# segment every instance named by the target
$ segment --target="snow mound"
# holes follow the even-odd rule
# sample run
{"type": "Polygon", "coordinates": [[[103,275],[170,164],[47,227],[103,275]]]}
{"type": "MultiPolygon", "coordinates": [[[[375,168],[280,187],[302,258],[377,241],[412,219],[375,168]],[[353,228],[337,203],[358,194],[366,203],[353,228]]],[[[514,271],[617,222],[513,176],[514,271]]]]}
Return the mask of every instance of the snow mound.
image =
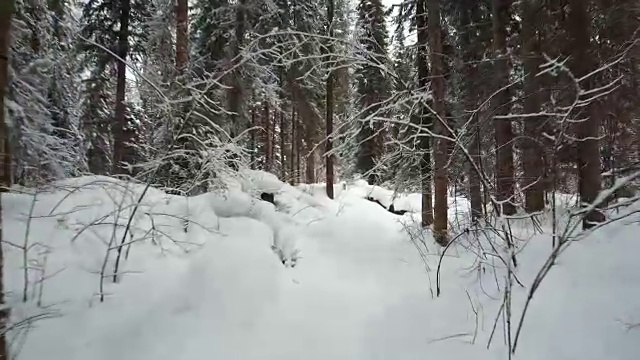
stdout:
{"type": "Polygon", "coordinates": [[[260,193],[264,192],[269,193],[278,193],[284,184],[274,175],[264,171],[247,169],[243,169],[233,177],[227,177],[223,181],[227,188],[231,190],[238,190],[254,197],[259,197],[260,193]]]}
{"type": "MultiPolygon", "coordinates": [[[[364,199],[372,193],[382,201],[392,201],[392,191],[358,182],[337,184],[336,200],[327,199],[322,184],[292,187],[263,172],[249,172],[253,180],[239,179],[229,189],[191,197],[174,196],[150,187],[141,204],[136,201],[146,186],[103,177],[85,177],[59,182],[47,190],[2,194],[6,292],[13,323],[21,325],[9,333],[16,359],[112,360],[273,359],[414,359],[428,357],[451,359],[508,360],[504,337],[506,322],[499,316],[503,301],[504,266],[488,248],[478,257],[467,239],[451,246],[439,267],[440,249],[429,243],[416,245],[397,216],[364,199]],[[259,199],[259,193],[269,190],[275,195],[275,205],[259,199]],[[437,268],[442,295],[435,297],[437,268]],[[22,248],[28,248],[26,273],[22,248]],[[136,208],[126,235],[124,230],[136,208]],[[119,251],[122,257],[115,271],[119,251]]],[[[597,231],[565,250],[534,297],[514,359],[636,359],[639,349],[640,302],[630,300],[640,298],[640,244],[637,240],[640,218],[636,215],[597,231]]],[[[536,274],[551,252],[551,239],[547,233],[532,236],[516,222],[513,229],[519,244],[517,275],[522,285],[514,284],[512,310],[515,319],[520,313],[536,274]]],[[[402,199],[419,211],[419,194],[401,194],[394,201],[402,199]]],[[[467,206],[464,199],[452,198],[461,209],[467,206]]]]}

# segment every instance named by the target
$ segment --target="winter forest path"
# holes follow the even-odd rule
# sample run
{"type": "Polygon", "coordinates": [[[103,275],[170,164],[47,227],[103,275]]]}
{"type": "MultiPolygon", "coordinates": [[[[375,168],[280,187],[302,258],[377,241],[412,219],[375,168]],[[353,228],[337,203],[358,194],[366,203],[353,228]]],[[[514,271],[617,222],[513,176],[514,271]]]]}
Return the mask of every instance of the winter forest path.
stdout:
{"type": "Polygon", "coordinates": [[[221,219],[221,230],[228,233],[240,232],[253,239],[242,245],[247,247],[247,256],[242,259],[243,266],[232,271],[238,256],[223,256],[229,244],[210,242],[189,260],[166,272],[164,295],[149,303],[147,310],[119,320],[118,332],[111,331],[108,341],[101,340],[96,352],[125,360],[144,359],[200,359],[204,356],[228,360],[277,359],[408,359],[428,350],[429,334],[424,332],[433,326],[434,334],[441,332],[447,319],[437,319],[438,306],[430,296],[430,280],[415,248],[402,235],[398,217],[365,200],[350,197],[337,212],[304,227],[298,240],[302,257],[295,268],[285,268],[277,261],[269,261],[270,270],[262,268],[265,257],[274,254],[256,253],[255,248],[267,249],[263,238],[269,227],[260,221],[244,218],[221,219]],[[100,348],[108,344],[131,344],[117,349],[100,348]]]}
{"type": "MultiPolygon", "coordinates": [[[[254,200],[247,193],[207,194],[189,200],[188,208],[181,197],[167,201],[161,191],[151,195],[145,210],[156,217],[156,226],[176,240],[195,244],[187,253],[166,238],[161,243],[136,242],[118,283],[106,283],[106,299],[101,304],[96,297],[100,266],[105,259],[105,245],[101,239],[110,237],[113,226],[101,226],[70,243],[76,228],[114,209],[103,190],[80,192],[64,206],[82,209],[65,218],[53,217],[34,218],[30,235],[53,248],[47,264],[49,273],[62,272],[46,280],[43,300],[61,316],[39,322],[30,329],[17,360],[63,359],[68,360],[190,360],[213,359],[236,360],[327,360],[422,359],[426,358],[494,360],[507,358],[500,328],[489,351],[485,348],[501,303],[500,289],[495,289],[498,275],[478,270],[475,254],[453,246],[443,262],[441,272],[442,296],[433,297],[439,248],[429,241],[428,270],[403,225],[415,226],[409,213],[399,217],[363,197],[366,191],[356,190],[339,195],[334,202],[312,189],[284,188],[274,205],[254,200]],[[300,251],[296,267],[286,268],[271,248],[276,238],[300,251]],[[182,221],[166,215],[184,216],[215,231],[191,225],[185,233],[182,221]]],[[[637,323],[638,306],[639,286],[637,226],[613,228],[569,249],[543,285],[528,318],[519,359],[601,359],[614,350],[616,359],[634,359],[637,354],[637,331],[627,331],[623,322],[637,323]]],[[[29,195],[13,194],[5,197],[5,231],[20,240],[25,234],[25,215],[33,202],[29,195]]],[[[550,250],[549,239],[541,235],[530,242],[520,255],[519,278],[527,286],[550,250]]],[[[14,297],[22,292],[22,253],[5,245],[10,295],[14,297]]],[[[65,193],[43,195],[36,212],[48,213],[65,193]]],[[[28,315],[39,310],[28,304],[12,309],[13,316],[28,315]]],[[[515,314],[528,289],[516,287],[515,314]]],[[[147,216],[137,221],[140,237],[149,226],[147,216]]]]}
{"type": "MultiPolygon", "coordinates": [[[[447,326],[438,326],[448,319],[437,319],[438,304],[431,305],[430,280],[416,249],[403,235],[399,217],[366,200],[348,197],[343,199],[336,213],[309,225],[298,242],[302,257],[296,267],[286,270],[281,278],[279,301],[276,308],[269,312],[260,320],[254,332],[257,343],[251,342],[258,350],[255,359],[370,359],[413,358],[427,349],[429,337],[425,330],[432,326],[439,332],[447,326]]],[[[462,349],[461,354],[472,355],[462,349]]]]}

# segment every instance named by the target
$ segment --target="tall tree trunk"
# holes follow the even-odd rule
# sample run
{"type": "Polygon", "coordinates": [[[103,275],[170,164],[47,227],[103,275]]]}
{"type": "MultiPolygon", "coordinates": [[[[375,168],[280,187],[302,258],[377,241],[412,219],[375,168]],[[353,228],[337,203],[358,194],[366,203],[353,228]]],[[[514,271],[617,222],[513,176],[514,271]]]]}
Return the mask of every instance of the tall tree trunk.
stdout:
{"type": "MultiPolygon", "coordinates": [[[[418,51],[417,62],[419,87],[421,91],[426,91],[430,80],[427,59],[428,37],[426,0],[417,0],[416,5],[416,15],[417,33],[418,51]]],[[[420,165],[420,169],[422,181],[422,226],[427,227],[433,223],[432,194],[431,189],[432,182],[431,149],[430,138],[423,134],[420,138],[420,148],[423,153],[420,165]]],[[[431,116],[429,115],[425,105],[421,105],[418,116],[413,118],[418,121],[421,127],[432,128],[431,116]]]]}
{"type": "MultiPolygon", "coordinates": [[[[479,75],[477,68],[477,64],[481,57],[480,51],[476,43],[480,40],[474,35],[477,32],[479,8],[478,4],[473,2],[465,2],[465,6],[461,9],[460,27],[462,31],[461,36],[461,47],[463,60],[462,73],[466,80],[464,90],[464,108],[467,110],[475,110],[478,104],[478,92],[477,87],[479,75]]],[[[472,164],[468,164],[469,193],[471,216],[472,222],[475,222],[481,218],[483,214],[482,207],[483,209],[480,175],[472,164]]],[[[482,161],[480,149],[481,145],[480,130],[477,113],[473,112],[469,121],[469,127],[471,136],[471,140],[468,147],[468,151],[473,162],[480,170],[482,161]]],[[[463,117],[463,124],[467,119],[463,117]]]]}
{"type": "Polygon", "coordinates": [[[126,60],[129,45],[128,42],[130,14],[130,0],[121,0],[121,4],[120,25],[118,41],[118,49],[117,54],[120,59],[116,59],[117,64],[116,67],[117,74],[116,91],[115,122],[113,128],[114,145],[113,158],[114,173],[119,174],[125,174],[126,170],[123,163],[131,153],[130,145],[126,144],[132,140],[131,130],[127,123],[126,105],[125,101],[126,89],[126,60]]]}
{"type": "MultiPolygon", "coordinates": [[[[483,217],[483,203],[482,188],[480,179],[480,175],[473,166],[469,166],[469,190],[471,214],[472,223],[483,217]]],[[[478,115],[474,113],[470,121],[470,126],[472,137],[468,150],[472,160],[478,169],[483,169],[481,151],[481,133],[478,119],[478,115]]]]}
{"type": "MultiPolygon", "coordinates": [[[[432,85],[434,104],[434,109],[438,118],[436,122],[436,127],[440,135],[447,136],[451,136],[446,126],[445,120],[446,116],[445,99],[445,84],[443,62],[443,50],[441,33],[440,0],[429,0],[428,5],[429,27],[431,53],[432,85]]],[[[433,232],[435,241],[444,246],[448,243],[447,236],[448,214],[447,191],[448,184],[447,173],[448,141],[440,138],[436,141],[435,156],[435,175],[434,224],[433,232]]]]}
{"type": "MultiPolygon", "coordinates": [[[[577,143],[577,167],[580,199],[583,206],[587,206],[595,201],[601,189],[601,161],[598,136],[601,121],[597,100],[590,103],[586,108],[587,120],[573,124],[574,133],[577,143]]],[[[569,0],[570,13],[566,20],[569,32],[572,39],[572,56],[570,60],[570,67],[576,78],[584,77],[598,66],[589,53],[590,43],[590,22],[584,0],[569,0]]],[[[587,229],[605,220],[604,214],[597,209],[587,213],[583,219],[583,228],[587,229]]],[[[590,86],[596,86],[594,79],[586,79],[580,84],[582,89],[589,90],[590,86]]]]}
{"type": "Polygon", "coordinates": [[[256,163],[256,154],[258,150],[257,143],[256,129],[255,128],[257,125],[256,119],[255,106],[251,106],[251,126],[252,130],[250,132],[250,147],[251,151],[250,164],[250,169],[255,169],[256,163]]]}
{"type": "MultiPolygon", "coordinates": [[[[11,20],[14,10],[14,1],[3,1],[0,5],[0,153],[0,240],[4,240],[4,234],[1,221],[2,217],[2,193],[6,192],[11,185],[11,156],[9,150],[9,136],[5,116],[6,112],[5,105],[5,101],[6,91],[9,85],[8,72],[8,60],[10,45],[10,38],[11,20]]],[[[4,330],[7,324],[9,317],[9,309],[6,307],[4,293],[4,280],[3,276],[4,262],[3,243],[0,243],[0,307],[0,329],[4,330]]],[[[4,360],[9,359],[8,353],[8,349],[5,332],[3,330],[0,334],[0,360],[4,360]]]]}
{"type": "MultiPolygon", "coordinates": [[[[279,134],[280,142],[280,153],[281,175],[282,182],[286,182],[287,172],[286,170],[287,166],[286,146],[287,132],[285,118],[285,113],[284,109],[279,109],[280,119],[280,130],[279,134]]],[[[284,100],[281,105],[284,107],[284,100]]]]}
{"type": "MultiPolygon", "coordinates": [[[[295,182],[298,184],[302,182],[302,154],[301,156],[302,150],[302,139],[300,134],[299,134],[295,141],[296,145],[296,175],[295,182]]],[[[298,128],[299,130],[300,123],[298,123],[298,128]]]]}
{"type": "MultiPolygon", "coordinates": [[[[513,0],[492,0],[493,41],[497,81],[496,90],[502,89],[495,95],[493,108],[495,116],[503,116],[510,113],[511,106],[510,91],[505,87],[508,83],[510,74],[508,54],[506,41],[507,37],[507,28],[510,18],[510,8],[513,0]]],[[[510,119],[494,118],[494,127],[496,158],[496,167],[497,199],[502,205],[502,215],[513,215],[516,210],[514,202],[514,172],[512,123],[510,119]]]]}
{"type": "MultiPolygon", "coordinates": [[[[534,114],[540,112],[540,100],[539,95],[540,85],[536,78],[539,68],[542,63],[538,36],[536,32],[539,27],[538,22],[541,15],[542,7],[537,1],[529,0],[524,0],[521,5],[522,11],[522,26],[521,30],[523,63],[524,67],[524,114],[534,114]]],[[[523,156],[523,171],[524,175],[523,184],[525,199],[525,210],[530,213],[544,210],[544,177],[545,172],[544,149],[540,144],[541,138],[541,125],[544,121],[543,116],[523,117],[524,125],[523,156]]]]}
{"type": "MultiPolygon", "coordinates": [[[[186,95],[184,87],[180,85],[185,83],[183,77],[187,71],[188,63],[188,0],[176,0],[176,4],[174,9],[176,21],[175,62],[175,70],[174,74],[176,82],[172,96],[183,99],[186,95]]],[[[166,132],[167,137],[164,143],[169,144],[173,142],[173,137],[180,135],[176,133],[186,119],[184,119],[185,115],[188,111],[186,103],[177,103],[173,110],[171,116],[167,116],[163,119],[166,123],[166,127],[171,130],[166,132]]],[[[193,148],[192,143],[184,138],[177,138],[174,143],[176,147],[185,150],[193,148]]],[[[182,156],[174,163],[184,171],[191,168],[187,156],[182,156]]],[[[178,178],[176,182],[178,186],[190,180],[186,178],[178,178]]],[[[170,74],[163,74],[163,77],[172,75],[170,74]]]]}
{"type": "MultiPolygon", "coordinates": [[[[235,30],[234,28],[235,38],[232,44],[232,54],[234,57],[232,62],[233,69],[231,73],[231,85],[228,96],[230,115],[231,120],[229,126],[230,127],[229,132],[232,138],[236,136],[236,128],[239,126],[238,121],[243,113],[243,85],[240,76],[238,66],[240,62],[239,56],[245,35],[246,23],[245,14],[246,0],[239,0],[236,6],[235,30]]],[[[246,121],[243,125],[246,126],[246,121]]]]}
{"type": "Polygon", "coordinates": [[[184,72],[188,63],[188,0],[177,0],[175,9],[176,15],[176,68],[180,74],[184,72]]]}
{"type": "MultiPolygon", "coordinates": [[[[326,158],[326,192],[328,197],[332,199],[334,198],[334,179],[333,156],[330,152],[332,151],[333,115],[334,107],[334,72],[330,70],[326,83],[326,133],[325,152],[327,153],[326,158]]],[[[332,57],[333,48],[332,44],[333,40],[333,29],[334,1],[332,0],[328,0],[327,3],[328,30],[329,42],[328,48],[329,56],[332,57]]],[[[331,67],[331,62],[329,62],[331,67]]]]}
{"type": "Polygon", "coordinates": [[[635,118],[635,124],[633,124],[632,129],[634,141],[635,146],[631,148],[631,152],[635,154],[635,158],[637,162],[640,162],[640,119],[635,118]]]}
{"type": "Polygon", "coordinates": [[[264,170],[268,172],[271,171],[273,165],[272,150],[272,122],[270,116],[270,108],[269,103],[265,101],[264,108],[263,120],[264,138],[264,158],[265,156],[264,170]]]}
{"type": "Polygon", "coordinates": [[[296,145],[295,149],[296,155],[296,183],[301,183],[302,171],[301,172],[302,166],[302,137],[302,132],[300,118],[299,114],[297,114],[296,125],[296,136],[295,141],[296,145]]]}
{"type": "MultiPolygon", "coordinates": [[[[300,136],[296,139],[296,178],[295,180],[297,184],[298,184],[302,182],[302,154],[301,156],[302,150],[302,140],[300,136]]],[[[299,122],[298,125],[300,125],[299,122]]]]}
{"type": "Polygon", "coordinates": [[[322,123],[322,117],[316,110],[312,102],[307,96],[304,89],[297,82],[296,70],[292,69],[287,75],[288,88],[297,111],[299,121],[297,126],[301,127],[299,139],[304,137],[307,152],[306,161],[307,164],[306,169],[307,182],[316,183],[315,170],[315,158],[316,156],[314,148],[316,143],[316,131],[320,123],[322,123]]]}
{"type": "Polygon", "coordinates": [[[298,143],[298,133],[296,122],[296,116],[295,107],[292,102],[291,115],[291,133],[290,168],[291,179],[290,182],[293,185],[298,179],[298,169],[295,167],[298,162],[299,154],[297,145],[298,143]]]}

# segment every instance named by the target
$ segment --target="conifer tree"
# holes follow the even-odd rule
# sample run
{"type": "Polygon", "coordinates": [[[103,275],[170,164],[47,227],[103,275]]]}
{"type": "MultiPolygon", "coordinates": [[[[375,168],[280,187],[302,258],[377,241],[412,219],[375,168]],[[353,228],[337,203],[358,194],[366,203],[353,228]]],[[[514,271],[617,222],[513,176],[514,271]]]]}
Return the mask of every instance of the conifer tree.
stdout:
{"type": "Polygon", "coordinates": [[[82,137],[79,131],[78,114],[77,110],[79,81],[76,57],[68,45],[75,30],[75,24],[64,16],[68,8],[66,3],[60,2],[33,1],[28,3],[20,2],[16,4],[9,65],[10,79],[7,98],[11,150],[15,155],[16,170],[13,177],[21,184],[26,184],[67,177],[83,170],[82,137]]]}
{"type": "Polygon", "coordinates": [[[86,100],[83,109],[85,120],[90,121],[89,139],[91,143],[88,154],[90,158],[103,159],[95,164],[99,167],[108,164],[106,159],[110,157],[110,166],[105,173],[119,173],[128,172],[124,167],[124,163],[129,162],[135,157],[134,149],[130,144],[139,136],[135,134],[138,128],[131,119],[127,106],[126,61],[137,59],[144,51],[148,35],[144,24],[150,17],[150,3],[142,0],[90,0],[84,4],[81,20],[81,29],[82,41],[78,44],[83,56],[82,68],[90,73],[86,95],[90,100],[86,100]]]}
{"type": "Polygon", "coordinates": [[[382,148],[382,127],[378,120],[385,114],[380,114],[381,104],[389,95],[389,82],[385,72],[387,64],[387,32],[384,13],[384,8],[380,0],[360,0],[357,6],[358,18],[357,22],[356,35],[359,47],[359,51],[363,61],[356,67],[355,75],[358,109],[360,113],[360,126],[357,139],[358,143],[358,150],[356,166],[360,174],[367,174],[368,183],[374,184],[378,183],[379,176],[375,173],[376,160],[381,156],[382,148]]]}

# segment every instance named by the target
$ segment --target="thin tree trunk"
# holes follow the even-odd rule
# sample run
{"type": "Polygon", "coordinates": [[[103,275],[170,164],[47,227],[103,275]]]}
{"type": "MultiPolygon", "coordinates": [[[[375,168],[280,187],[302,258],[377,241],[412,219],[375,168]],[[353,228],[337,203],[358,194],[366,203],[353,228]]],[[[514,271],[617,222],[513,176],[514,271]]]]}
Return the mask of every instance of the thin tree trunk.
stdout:
{"type": "MultiPolygon", "coordinates": [[[[417,0],[416,5],[416,15],[417,33],[418,51],[417,62],[419,87],[422,91],[426,91],[430,80],[427,59],[428,34],[427,21],[426,0],[417,0]]],[[[420,147],[423,154],[420,165],[421,176],[422,180],[422,226],[427,227],[433,223],[432,194],[431,189],[432,182],[431,149],[430,138],[423,134],[420,138],[420,147]]],[[[433,126],[426,108],[423,104],[420,108],[418,116],[413,118],[418,121],[420,126],[430,128],[433,126]]]]}
{"type": "MultiPolygon", "coordinates": [[[[587,119],[573,125],[575,135],[577,143],[577,166],[580,200],[584,207],[595,201],[601,189],[601,159],[598,140],[600,121],[599,105],[597,99],[586,107],[587,119]]],[[[596,69],[597,65],[589,53],[590,43],[590,22],[584,0],[569,0],[570,13],[567,19],[568,30],[572,38],[573,55],[570,59],[570,67],[576,78],[581,78],[596,69]]],[[[587,229],[605,220],[604,214],[597,209],[587,213],[583,219],[583,228],[587,229]]],[[[595,81],[591,79],[586,79],[581,84],[582,89],[588,90],[590,86],[594,86],[595,81]]]]}
{"type": "MultiPolygon", "coordinates": [[[[525,210],[530,213],[543,210],[545,205],[544,198],[544,148],[540,145],[541,137],[541,124],[545,121],[542,116],[524,118],[524,133],[525,137],[523,143],[523,171],[524,175],[523,184],[525,199],[525,210]]],[[[522,30],[521,30],[524,71],[524,114],[532,114],[540,112],[540,99],[539,95],[540,85],[536,79],[536,75],[542,62],[539,45],[539,40],[536,34],[538,20],[543,7],[533,0],[524,0],[522,4],[522,30]]]]}
{"type": "Polygon", "coordinates": [[[272,113],[270,123],[270,130],[269,134],[270,138],[269,142],[270,146],[269,152],[270,158],[270,171],[275,174],[276,170],[275,162],[276,160],[276,131],[277,115],[275,109],[272,113]]]}
{"type": "Polygon", "coordinates": [[[296,138],[296,183],[301,183],[302,175],[302,160],[301,156],[302,150],[302,135],[300,129],[300,122],[298,122],[297,125],[297,129],[298,134],[296,138]]]}
{"type": "MultiPolygon", "coordinates": [[[[187,71],[188,63],[188,0],[176,0],[176,5],[174,9],[176,21],[175,60],[175,69],[174,74],[162,74],[169,80],[171,75],[174,75],[176,80],[172,95],[177,98],[183,98],[186,96],[185,87],[181,86],[184,82],[183,77],[187,71]]],[[[186,103],[177,103],[170,116],[167,116],[162,119],[165,123],[167,128],[165,143],[170,144],[174,136],[180,135],[175,133],[180,127],[179,123],[185,121],[184,116],[188,111],[186,103]]],[[[175,143],[176,147],[187,150],[193,148],[187,139],[182,138],[178,138],[175,143]]],[[[184,171],[190,167],[187,156],[183,156],[175,162],[184,171]]],[[[178,187],[190,179],[177,179],[178,187]]]]}
{"type": "Polygon", "coordinates": [[[127,172],[123,163],[130,154],[131,149],[127,143],[132,140],[131,131],[127,125],[127,119],[125,98],[126,94],[126,60],[129,45],[128,42],[130,11],[130,4],[129,0],[121,0],[121,4],[120,25],[118,43],[118,56],[121,58],[116,60],[117,79],[116,90],[115,122],[113,127],[114,147],[113,159],[114,173],[119,174],[123,174],[127,172]]]}
{"type": "MultiPolygon", "coordinates": [[[[494,52],[496,67],[496,75],[497,81],[496,90],[501,89],[494,98],[494,116],[501,116],[509,114],[511,109],[510,91],[505,87],[509,80],[509,61],[506,47],[507,27],[510,17],[510,8],[513,0],[492,0],[493,17],[493,28],[494,52]]],[[[514,202],[514,171],[513,148],[513,134],[511,120],[494,118],[494,127],[496,158],[496,167],[497,199],[502,205],[502,215],[513,215],[516,210],[514,202]]]]}
{"type": "Polygon", "coordinates": [[[177,0],[175,11],[176,13],[176,68],[179,73],[183,73],[188,63],[188,0],[177,0]]]}
{"type": "MultiPolygon", "coordinates": [[[[328,197],[332,199],[334,198],[334,176],[333,155],[331,154],[332,148],[333,119],[334,103],[334,75],[333,71],[330,71],[326,83],[326,139],[325,152],[327,153],[326,158],[326,192],[328,197]]],[[[328,49],[330,57],[333,51],[332,41],[333,35],[334,0],[328,0],[327,5],[328,27],[329,44],[328,49]]]]}
{"type": "MultiPolygon", "coordinates": [[[[472,166],[469,166],[469,187],[470,197],[471,217],[474,222],[480,219],[483,215],[483,207],[482,190],[480,176],[472,166]]],[[[479,169],[483,168],[482,164],[481,149],[480,127],[478,122],[478,118],[477,114],[473,114],[470,123],[470,127],[472,130],[472,140],[469,146],[469,152],[472,159],[478,168],[479,169]]]]}
{"type": "Polygon", "coordinates": [[[264,107],[263,121],[264,137],[264,158],[265,156],[264,170],[268,172],[271,171],[273,163],[272,160],[272,141],[270,111],[270,107],[268,102],[265,102],[264,107]]]}
{"type": "MultiPolygon", "coordinates": [[[[474,110],[478,102],[478,91],[476,90],[478,78],[477,63],[480,57],[478,46],[474,44],[478,41],[477,36],[474,36],[477,26],[479,5],[471,3],[465,3],[468,5],[461,9],[461,22],[460,26],[462,30],[461,38],[462,42],[463,60],[462,72],[466,80],[464,101],[466,110],[474,110]]],[[[475,222],[482,217],[483,213],[482,193],[481,188],[480,176],[476,171],[472,164],[468,164],[467,170],[469,181],[469,193],[471,216],[472,222],[475,222]]],[[[478,119],[478,115],[474,112],[469,122],[469,127],[471,136],[471,140],[468,149],[472,161],[478,168],[482,168],[480,152],[481,143],[478,119]]],[[[465,117],[462,121],[466,121],[465,117]]]]}
{"type": "MultiPolygon", "coordinates": [[[[609,174],[609,176],[603,178],[606,188],[613,186],[616,180],[616,145],[618,144],[616,140],[616,135],[619,131],[619,115],[610,113],[604,120],[604,124],[603,125],[605,134],[607,141],[607,145],[605,146],[601,155],[602,161],[602,168],[604,172],[609,174]]],[[[610,109],[616,107],[611,102],[609,98],[607,102],[606,108],[610,109]]],[[[612,196],[608,197],[606,206],[611,201],[615,199],[615,193],[612,196]]]]}
{"type": "Polygon", "coordinates": [[[634,147],[632,147],[632,152],[635,152],[635,157],[636,161],[640,162],[640,119],[636,119],[635,122],[632,127],[633,134],[634,140],[634,147]]]}
{"type": "Polygon", "coordinates": [[[290,169],[291,179],[290,181],[292,185],[297,181],[299,181],[298,174],[299,170],[295,167],[299,160],[298,154],[299,154],[297,145],[298,143],[298,138],[296,122],[296,116],[295,107],[292,102],[291,117],[291,144],[290,169]]]}
{"type": "MultiPolygon", "coordinates": [[[[279,109],[280,119],[280,129],[279,133],[280,143],[280,153],[281,175],[282,182],[286,181],[287,172],[286,169],[286,162],[287,158],[285,154],[286,150],[285,145],[286,147],[286,139],[287,135],[285,119],[285,114],[284,109],[279,109]]],[[[284,100],[281,105],[284,107],[284,100]]]]}
{"type": "Polygon", "coordinates": [[[316,133],[317,127],[322,121],[322,117],[316,110],[311,101],[307,96],[304,89],[296,82],[295,70],[291,70],[287,75],[288,88],[292,96],[295,107],[296,105],[299,122],[298,126],[303,127],[300,130],[300,138],[304,137],[305,142],[306,158],[306,181],[315,183],[315,149],[313,152],[316,142],[316,133]]]}
{"type": "Polygon", "coordinates": [[[255,169],[256,162],[257,144],[257,140],[256,131],[255,127],[257,126],[255,108],[253,105],[251,108],[251,126],[252,130],[250,132],[251,155],[250,160],[250,168],[255,169]]]}
{"type": "Polygon", "coordinates": [[[305,128],[306,132],[305,143],[306,147],[305,151],[307,155],[306,158],[306,183],[311,184],[316,183],[315,168],[315,161],[314,138],[314,131],[308,124],[305,128]]]}
{"type": "Polygon", "coordinates": [[[244,101],[242,81],[237,67],[240,61],[239,56],[245,35],[246,24],[245,7],[246,0],[240,0],[236,5],[236,11],[235,26],[234,30],[235,34],[235,38],[231,45],[232,49],[233,61],[231,75],[231,84],[228,96],[228,103],[231,115],[231,120],[229,126],[229,130],[231,137],[236,137],[236,130],[239,126],[238,122],[239,118],[243,120],[243,126],[246,126],[246,121],[243,116],[243,101],[244,101]]]}
{"type": "MultiPolygon", "coordinates": [[[[434,103],[434,109],[438,118],[436,122],[439,135],[451,136],[447,130],[445,120],[446,115],[445,100],[445,87],[443,61],[443,50],[441,32],[440,5],[439,0],[429,0],[428,5],[430,44],[432,55],[431,54],[432,84],[434,103]]],[[[435,154],[434,158],[435,162],[435,176],[434,223],[433,234],[437,243],[444,246],[448,243],[447,236],[448,214],[447,191],[448,184],[447,173],[448,141],[439,138],[436,142],[435,154]]]]}
{"type": "MultiPolygon", "coordinates": [[[[5,106],[5,102],[6,90],[9,84],[8,75],[8,60],[10,45],[10,38],[11,20],[14,10],[14,1],[3,1],[0,5],[0,150],[2,153],[0,155],[0,240],[4,241],[2,223],[2,193],[6,192],[11,185],[11,156],[9,150],[9,136],[5,116],[6,111],[5,106]]],[[[0,306],[3,306],[0,310],[0,343],[0,360],[9,359],[5,331],[9,317],[9,309],[6,308],[4,293],[4,280],[3,276],[4,262],[3,243],[0,243],[0,306]]]]}
{"type": "Polygon", "coordinates": [[[279,85],[282,90],[280,93],[280,104],[279,113],[280,117],[279,128],[280,150],[281,179],[285,183],[287,180],[287,159],[291,156],[287,154],[288,150],[286,146],[288,134],[285,111],[287,102],[286,95],[284,89],[286,88],[285,69],[281,68],[279,70],[279,85]]]}

